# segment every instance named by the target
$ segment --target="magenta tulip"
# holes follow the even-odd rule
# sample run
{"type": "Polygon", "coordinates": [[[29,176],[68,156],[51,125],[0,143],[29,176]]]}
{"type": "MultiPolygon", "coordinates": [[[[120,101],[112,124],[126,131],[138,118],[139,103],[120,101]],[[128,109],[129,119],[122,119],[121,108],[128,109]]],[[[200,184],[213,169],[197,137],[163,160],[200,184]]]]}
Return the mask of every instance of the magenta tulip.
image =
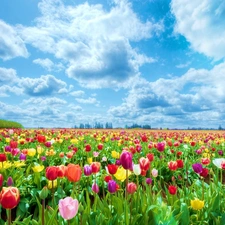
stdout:
{"type": "Polygon", "coordinates": [[[127,151],[123,151],[120,157],[120,161],[122,166],[123,166],[123,168],[127,170],[127,169],[131,169],[131,171],[133,166],[132,159],[132,153],[131,153],[127,151]]]}
{"type": "Polygon", "coordinates": [[[79,205],[78,200],[74,199],[70,197],[65,197],[67,198],[61,199],[59,201],[59,212],[62,217],[67,220],[69,220],[76,216],[76,215],[78,211],[79,205]]]}

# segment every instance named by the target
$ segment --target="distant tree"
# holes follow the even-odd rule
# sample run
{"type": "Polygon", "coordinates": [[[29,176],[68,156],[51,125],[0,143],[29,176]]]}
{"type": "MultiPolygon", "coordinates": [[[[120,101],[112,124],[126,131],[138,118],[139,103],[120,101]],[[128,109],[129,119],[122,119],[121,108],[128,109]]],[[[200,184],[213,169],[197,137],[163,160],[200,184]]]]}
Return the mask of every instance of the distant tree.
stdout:
{"type": "Polygon", "coordinates": [[[219,125],[218,130],[222,130],[223,129],[221,125],[219,125]]]}

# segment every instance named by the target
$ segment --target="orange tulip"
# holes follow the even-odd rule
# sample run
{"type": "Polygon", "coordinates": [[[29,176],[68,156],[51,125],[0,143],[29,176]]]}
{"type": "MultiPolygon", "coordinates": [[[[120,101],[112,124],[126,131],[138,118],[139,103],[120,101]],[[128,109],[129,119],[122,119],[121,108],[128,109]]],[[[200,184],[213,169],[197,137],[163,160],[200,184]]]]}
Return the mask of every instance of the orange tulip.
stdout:
{"type": "Polygon", "coordinates": [[[81,177],[82,171],[80,166],[75,164],[69,164],[67,167],[66,176],[69,181],[73,182],[77,182],[79,181],[81,177]]]}

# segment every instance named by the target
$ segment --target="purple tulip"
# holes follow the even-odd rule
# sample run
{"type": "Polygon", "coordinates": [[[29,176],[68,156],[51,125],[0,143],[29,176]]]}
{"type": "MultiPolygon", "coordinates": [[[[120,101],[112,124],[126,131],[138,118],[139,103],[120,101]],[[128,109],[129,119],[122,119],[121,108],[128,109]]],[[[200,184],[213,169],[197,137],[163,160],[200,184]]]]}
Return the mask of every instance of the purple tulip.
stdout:
{"type": "Polygon", "coordinates": [[[90,176],[92,173],[92,167],[88,165],[85,165],[84,168],[84,175],[86,176],[90,176]]]}
{"type": "Polygon", "coordinates": [[[5,146],[5,152],[11,152],[11,147],[9,146],[5,146]]]}
{"type": "Polygon", "coordinates": [[[24,161],[26,160],[26,155],[22,153],[21,152],[19,159],[19,160],[24,161]]]}
{"type": "Polygon", "coordinates": [[[116,160],[115,164],[119,166],[121,165],[121,163],[119,159],[117,160],[116,160]]]}
{"type": "Polygon", "coordinates": [[[149,186],[150,185],[152,184],[152,179],[150,178],[146,178],[146,182],[149,186]]]}
{"type": "Polygon", "coordinates": [[[98,187],[97,183],[94,183],[92,186],[92,191],[96,193],[100,192],[99,191],[99,185],[98,187]]]}
{"type": "Polygon", "coordinates": [[[223,152],[224,151],[220,150],[218,152],[219,155],[223,156],[223,152]]]}
{"type": "Polygon", "coordinates": [[[164,142],[160,142],[156,144],[158,145],[156,147],[159,152],[163,152],[165,149],[165,143],[164,142]]]}
{"type": "Polygon", "coordinates": [[[111,193],[115,193],[116,191],[116,181],[112,180],[109,180],[108,185],[108,191],[111,193]]]}
{"type": "Polygon", "coordinates": [[[199,173],[201,173],[203,169],[202,164],[198,163],[194,164],[193,163],[192,167],[195,173],[201,174],[199,173]]]}
{"type": "Polygon", "coordinates": [[[127,169],[131,169],[132,171],[132,164],[133,166],[132,161],[132,155],[131,153],[127,151],[123,151],[120,157],[120,161],[122,166],[123,166],[123,168],[127,170],[127,169]]]}
{"type": "Polygon", "coordinates": [[[7,186],[13,186],[14,183],[12,177],[8,177],[7,182],[7,186]]]}
{"type": "Polygon", "coordinates": [[[46,160],[46,156],[42,156],[40,157],[41,161],[45,161],[46,160]]]}

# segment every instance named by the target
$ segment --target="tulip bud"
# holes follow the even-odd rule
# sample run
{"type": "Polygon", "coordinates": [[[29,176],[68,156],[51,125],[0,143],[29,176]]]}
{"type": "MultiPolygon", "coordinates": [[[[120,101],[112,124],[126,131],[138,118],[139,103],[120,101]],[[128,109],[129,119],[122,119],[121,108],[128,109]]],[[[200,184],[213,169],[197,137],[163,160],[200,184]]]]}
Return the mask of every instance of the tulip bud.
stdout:
{"type": "Polygon", "coordinates": [[[131,153],[127,151],[123,151],[120,157],[120,161],[122,166],[123,166],[124,169],[132,169],[132,155],[131,153]]]}
{"type": "Polygon", "coordinates": [[[39,194],[40,198],[42,199],[46,199],[48,195],[48,191],[49,192],[47,187],[45,185],[39,194]]]}
{"type": "Polygon", "coordinates": [[[126,189],[129,194],[134,194],[132,193],[136,192],[137,188],[137,185],[135,183],[131,182],[127,184],[126,189]]]}
{"type": "Polygon", "coordinates": [[[12,177],[8,177],[7,182],[7,186],[13,186],[14,183],[12,177]]]}
{"type": "Polygon", "coordinates": [[[94,183],[92,186],[92,191],[96,193],[100,192],[99,191],[99,185],[98,187],[97,183],[94,183]]]}

